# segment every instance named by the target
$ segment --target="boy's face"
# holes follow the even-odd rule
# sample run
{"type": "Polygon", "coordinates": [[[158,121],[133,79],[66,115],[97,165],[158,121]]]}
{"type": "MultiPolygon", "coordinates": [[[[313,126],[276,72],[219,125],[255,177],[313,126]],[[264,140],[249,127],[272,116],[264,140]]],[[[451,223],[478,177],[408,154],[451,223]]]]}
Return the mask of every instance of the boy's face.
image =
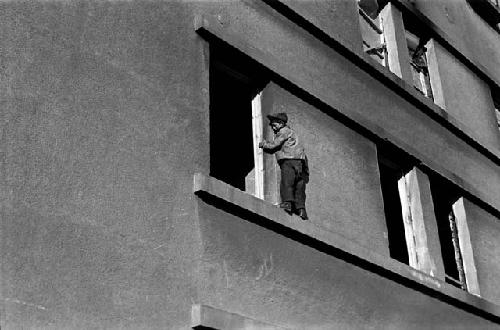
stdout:
{"type": "Polygon", "coordinates": [[[274,133],[278,132],[284,125],[282,122],[278,121],[272,121],[270,124],[271,127],[274,133]]]}

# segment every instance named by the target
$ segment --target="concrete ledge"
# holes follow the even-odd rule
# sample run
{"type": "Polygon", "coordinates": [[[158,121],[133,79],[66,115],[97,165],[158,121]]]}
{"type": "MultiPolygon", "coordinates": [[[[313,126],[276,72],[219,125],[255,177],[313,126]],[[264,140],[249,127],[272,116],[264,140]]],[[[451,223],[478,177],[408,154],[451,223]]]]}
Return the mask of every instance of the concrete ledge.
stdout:
{"type": "Polygon", "coordinates": [[[257,321],[241,315],[229,312],[204,305],[193,305],[191,312],[191,327],[194,329],[206,329],[229,330],[284,330],[287,328],[280,327],[257,321]]]}
{"type": "Polygon", "coordinates": [[[423,293],[494,322],[500,323],[500,306],[466,292],[390,258],[379,254],[360,246],[336,233],[328,231],[315,225],[314,220],[304,221],[295,216],[290,216],[277,207],[242,191],[214,178],[197,172],[194,176],[194,193],[203,201],[224,210],[251,213],[256,223],[321,251],[342,259],[355,265],[423,293]]]}

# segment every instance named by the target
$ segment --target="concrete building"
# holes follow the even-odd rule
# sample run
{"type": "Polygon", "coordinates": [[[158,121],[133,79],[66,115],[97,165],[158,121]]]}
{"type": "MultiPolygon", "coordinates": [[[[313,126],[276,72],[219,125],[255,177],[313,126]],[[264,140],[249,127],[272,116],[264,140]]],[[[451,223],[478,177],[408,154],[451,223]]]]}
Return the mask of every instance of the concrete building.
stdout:
{"type": "Polygon", "coordinates": [[[500,115],[500,13],[498,0],[326,0],[198,1],[150,0],[28,0],[0,2],[0,122],[1,290],[0,327],[6,329],[499,329],[500,320],[500,139],[497,119],[500,115]],[[305,141],[312,176],[307,187],[309,222],[277,209],[279,171],[272,155],[262,154],[256,145],[261,138],[271,138],[265,115],[287,111],[291,125],[305,141]]]}

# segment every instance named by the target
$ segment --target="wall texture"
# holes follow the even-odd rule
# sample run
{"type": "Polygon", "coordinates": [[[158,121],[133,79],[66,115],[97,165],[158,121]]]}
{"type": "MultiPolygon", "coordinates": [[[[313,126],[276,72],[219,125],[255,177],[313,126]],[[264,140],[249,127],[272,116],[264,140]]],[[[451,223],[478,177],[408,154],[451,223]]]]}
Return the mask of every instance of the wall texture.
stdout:
{"type": "Polygon", "coordinates": [[[345,43],[355,50],[362,52],[363,48],[359,22],[358,19],[358,8],[357,1],[348,1],[338,0],[332,1],[318,0],[314,1],[288,0],[281,1],[304,17],[313,24],[329,35],[340,41],[345,43]]]}
{"type": "Polygon", "coordinates": [[[500,270],[500,260],[497,252],[500,247],[498,240],[498,235],[500,235],[500,223],[499,219],[493,216],[468,200],[464,200],[464,205],[468,223],[471,241],[478,278],[481,295],[486,299],[500,305],[500,282],[499,278],[500,270]]]}
{"type": "Polygon", "coordinates": [[[500,146],[499,133],[494,112],[494,108],[491,96],[490,86],[482,80],[455,57],[440,45],[436,41],[433,45],[433,52],[436,60],[434,72],[431,71],[432,74],[438,71],[440,81],[441,91],[444,103],[444,109],[465,126],[469,127],[476,135],[480,137],[481,142],[498,147],[500,146]]]}
{"type": "MultiPolygon", "coordinates": [[[[496,325],[435,299],[368,271],[362,269],[326,253],[319,253],[316,249],[250,222],[252,217],[243,219],[240,214],[234,215],[202,201],[198,204],[203,245],[203,255],[200,267],[200,302],[214,307],[278,326],[297,329],[438,329],[442,328],[465,329],[494,329],[496,325]]],[[[296,217],[289,221],[302,221],[296,217]]]]}
{"type": "Polygon", "coordinates": [[[306,103],[272,82],[270,87],[266,89],[267,97],[272,98],[272,113],[287,112],[290,119],[289,125],[296,131],[305,147],[308,156],[310,167],[310,182],[307,186],[307,209],[313,223],[344,236],[371,250],[383,255],[389,256],[386,226],[380,185],[376,151],[375,145],[364,137],[312,106],[306,103]]]}
{"type": "MultiPolygon", "coordinates": [[[[0,9],[0,182],[2,298],[0,309],[1,328],[9,329],[187,329],[192,304],[205,303],[276,324],[310,328],[335,327],[416,328],[445,325],[493,327],[487,321],[294,240],[258,226],[201,201],[193,195],[193,172],[209,173],[209,99],[207,42],[194,32],[195,16],[205,15],[214,28],[267,67],[329,108],[329,115],[275,86],[271,105],[291,111],[292,122],[308,141],[313,175],[309,188],[310,208],[314,225],[340,233],[360,244],[386,255],[384,226],[373,143],[329,116],[348,117],[381,137],[416,152],[426,164],[475,189],[484,200],[500,210],[500,174],[496,165],[356,65],[259,1],[35,1],[1,2],[0,9]],[[329,144],[317,149],[319,142],[329,144]]],[[[352,43],[359,28],[355,6],[339,1],[330,4],[320,1],[306,7],[300,2],[289,3],[327,30],[352,43]]],[[[483,287],[494,287],[493,268],[481,263],[483,287]]],[[[480,236],[496,224],[489,218],[474,232],[480,236]]],[[[478,246],[482,260],[488,248],[478,246]]],[[[493,288],[491,300],[499,300],[493,288]]]]}
{"type": "Polygon", "coordinates": [[[2,299],[1,327],[7,329],[105,329],[172,328],[188,323],[191,301],[196,298],[196,292],[189,278],[193,277],[198,237],[193,216],[192,175],[195,166],[208,157],[202,141],[206,141],[204,102],[202,84],[203,46],[192,30],[193,15],[184,2],[161,1],[140,2],[32,1],[27,2],[3,2],[0,6],[0,99],[1,219],[2,299]]]}
{"type": "Polygon", "coordinates": [[[427,17],[441,30],[451,39],[447,40],[454,45],[457,49],[467,57],[483,67],[491,78],[496,81],[497,86],[500,85],[500,34],[494,30],[476,14],[465,0],[447,1],[414,0],[413,3],[416,9],[422,13],[427,17]]]}

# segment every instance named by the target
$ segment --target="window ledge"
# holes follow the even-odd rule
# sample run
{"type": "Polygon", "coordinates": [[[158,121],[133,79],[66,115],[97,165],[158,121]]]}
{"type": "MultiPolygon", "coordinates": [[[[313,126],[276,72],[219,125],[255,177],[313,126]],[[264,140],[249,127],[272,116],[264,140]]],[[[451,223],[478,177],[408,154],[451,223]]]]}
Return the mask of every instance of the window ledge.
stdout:
{"type": "Polygon", "coordinates": [[[283,330],[288,329],[281,327],[261,322],[244,316],[209,306],[196,304],[198,305],[192,305],[191,314],[191,329],[214,329],[218,330],[231,329],[254,329],[277,330],[283,330]]]}
{"type": "Polygon", "coordinates": [[[273,225],[273,229],[279,233],[294,233],[293,239],[316,243],[323,246],[327,246],[338,252],[343,259],[362,268],[367,269],[389,279],[396,281],[426,294],[430,295],[455,306],[495,322],[500,322],[500,306],[452,286],[442,281],[394,260],[367,249],[335,233],[327,231],[315,225],[314,220],[304,221],[295,216],[290,216],[276,206],[253,196],[212,177],[197,172],[194,176],[194,193],[202,200],[207,203],[213,204],[222,209],[228,206],[237,208],[263,218],[266,223],[273,225]]]}

